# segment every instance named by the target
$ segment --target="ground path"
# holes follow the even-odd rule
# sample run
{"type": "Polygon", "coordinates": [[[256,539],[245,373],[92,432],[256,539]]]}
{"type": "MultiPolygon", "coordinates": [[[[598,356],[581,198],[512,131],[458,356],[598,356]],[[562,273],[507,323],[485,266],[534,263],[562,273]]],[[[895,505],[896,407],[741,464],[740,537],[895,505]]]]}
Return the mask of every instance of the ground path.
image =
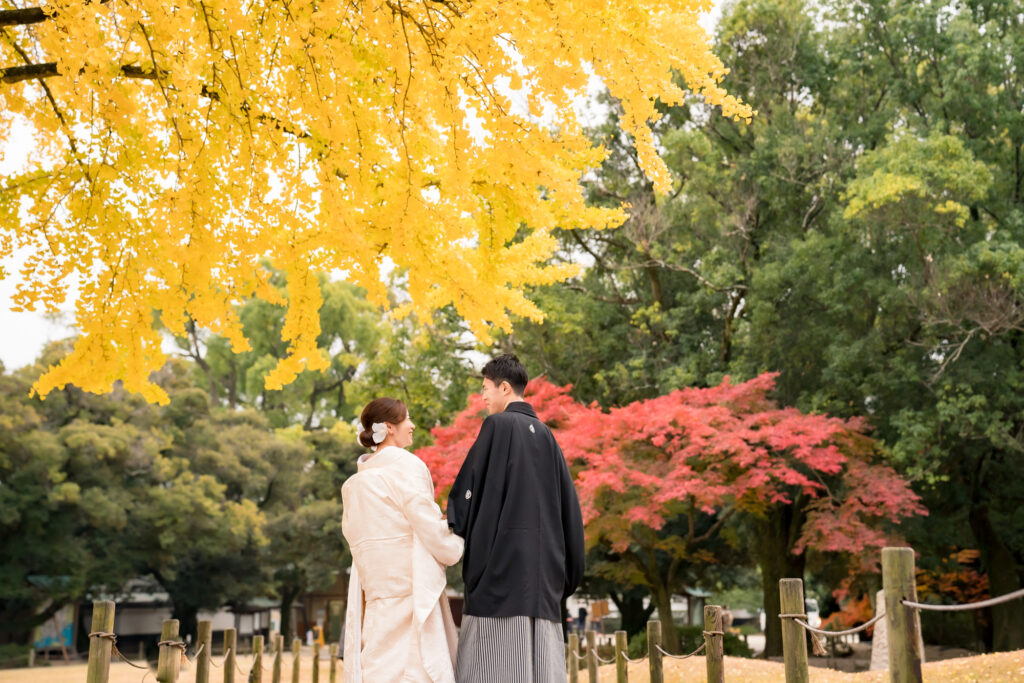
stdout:
{"type": "MultiPolygon", "coordinates": [[[[925,681],[931,683],[1001,682],[1024,681],[1024,650],[933,662],[924,666],[925,681]]],[[[0,670],[0,683],[85,683],[86,666],[82,664],[48,666],[32,669],[0,670]]],[[[781,663],[741,658],[725,657],[726,680],[747,683],[783,683],[784,669],[781,663]]],[[[703,683],[705,679],[704,659],[695,658],[681,661],[666,661],[665,683],[703,683]]],[[[887,672],[843,673],[820,668],[811,668],[810,676],[811,683],[885,683],[888,679],[887,672]]],[[[142,683],[144,673],[122,662],[111,666],[110,683],[142,683]]],[[[630,665],[630,682],[647,683],[647,666],[645,662],[630,665]]],[[[615,683],[615,670],[611,665],[600,668],[600,683],[615,683]]],[[[301,683],[312,683],[312,674],[309,657],[303,657],[301,683]]],[[[237,662],[247,675],[236,675],[236,681],[246,681],[252,657],[240,656],[237,662]]],[[[194,668],[190,667],[182,672],[179,683],[194,683],[194,668]]],[[[291,681],[291,655],[284,658],[283,681],[291,681]]],[[[319,681],[327,683],[328,663],[325,659],[321,664],[319,681]]],[[[223,681],[221,669],[213,669],[211,680],[223,681]]],[[[145,676],[146,683],[155,683],[155,675],[145,676]]],[[[337,681],[341,682],[341,667],[339,662],[337,681]]],[[[588,681],[584,671],[580,678],[581,683],[588,681]]],[[[263,681],[270,682],[269,667],[263,681]]]]}

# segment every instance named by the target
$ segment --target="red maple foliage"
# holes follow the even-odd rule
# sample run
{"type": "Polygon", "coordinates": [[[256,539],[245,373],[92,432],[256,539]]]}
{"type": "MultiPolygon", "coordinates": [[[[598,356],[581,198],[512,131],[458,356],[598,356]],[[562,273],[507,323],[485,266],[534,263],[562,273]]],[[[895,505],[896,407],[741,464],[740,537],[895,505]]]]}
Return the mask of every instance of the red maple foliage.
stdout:
{"type": "MultiPolygon", "coordinates": [[[[431,431],[434,441],[433,445],[419,449],[416,453],[428,466],[433,477],[437,496],[441,498],[446,496],[471,446],[477,437],[482,423],[487,414],[482,397],[478,394],[472,394],[469,400],[469,405],[457,415],[451,425],[434,427],[431,431]]],[[[569,393],[571,386],[560,387],[538,377],[528,384],[525,394],[527,400],[538,414],[538,418],[554,431],[559,443],[563,443],[573,417],[582,407],[572,399],[569,393]]]]}

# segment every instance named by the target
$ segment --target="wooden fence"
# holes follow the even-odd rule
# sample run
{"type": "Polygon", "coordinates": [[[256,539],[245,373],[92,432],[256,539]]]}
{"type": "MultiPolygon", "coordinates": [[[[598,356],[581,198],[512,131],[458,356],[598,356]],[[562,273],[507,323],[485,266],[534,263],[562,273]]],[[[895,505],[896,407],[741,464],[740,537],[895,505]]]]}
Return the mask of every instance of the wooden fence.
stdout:
{"type": "Polygon", "coordinates": [[[806,630],[812,634],[812,642],[816,648],[821,647],[817,637],[844,638],[865,630],[885,617],[890,680],[894,683],[922,683],[922,645],[920,619],[920,611],[961,611],[979,609],[1023,598],[1024,589],[991,599],[974,603],[947,605],[918,602],[916,587],[915,556],[912,548],[884,548],[882,552],[882,570],[884,601],[884,613],[876,608],[876,616],[864,624],[842,631],[828,631],[811,627],[806,621],[802,579],[780,579],[780,598],[786,683],[809,683],[806,630]]]}
{"type": "MultiPolygon", "coordinates": [[[[282,635],[274,634],[271,643],[272,661],[268,669],[264,659],[264,637],[253,637],[253,663],[247,672],[237,662],[237,634],[235,629],[224,629],[224,650],[219,664],[213,659],[211,621],[199,621],[195,654],[188,658],[186,644],[178,639],[179,620],[165,620],[162,627],[156,678],[159,683],[177,683],[183,663],[189,661],[194,665],[197,683],[210,683],[213,668],[222,669],[222,683],[265,682],[282,683],[284,642],[282,635]]],[[[586,670],[589,683],[597,683],[599,664],[615,664],[617,683],[628,682],[628,663],[647,661],[650,683],[664,683],[663,663],[665,658],[685,659],[704,652],[708,683],[724,683],[724,637],[720,606],[710,605],[704,609],[704,643],[692,653],[681,655],[669,653],[662,646],[661,621],[650,621],[647,626],[648,654],[638,659],[629,658],[625,631],[615,631],[615,656],[611,659],[601,659],[596,644],[596,633],[590,630],[586,635],[586,646],[581,654],[578,634],[570,634],[567,650],[567,664],[570,683],[579,683],[581,668],[586,670]]],[[[87,678],[87,683],[107,683],[111,660],[116,657],[132,666],[148,670],[148,665],[134,663],[118,651],[113,631],[115,607],[112,601],[94,601],[87,678]]],[[[295,639],[291,646],[292,657],[291,682],[299,683],[302,664],[300,640],[295,639]]],[[[327,683],[337,683],[338,645],[331,644],[327,683]]],[[[320,657],[323,649],[316,646],[310,658],[313,683],[320,683],[320,657]]]]}
{"type": "MultiPolygon", "coordinates": [[[[913,548],[885,548],[882,552],[882,573],[885,610],[864,624],[844,631],[828,631],[811,627],[804,612],[803,582],[799,579],[782,579],[779,584],[786,683],[809,683],[807,640],[804,631],[810,632],[816,649],[821,648],[817,637],[846,638],[864,630],[884,618],[886,622],[890,678],[894,682],[922,683],[922,666],[920,611],[958,611],[979,609],[1023,598],[1024,589],[977,603],[945,605],[918,602],[913,548]]],[[[639,659],[629,659],[625,631],[615,631],[613,659],[600,658],[593,630],[587,633],[583,650],[577,634],[570,634],[566,655],[569,683],[579,683],[581,670],[585,670],[590,683],[597,683],[599,664],[615,664],[617,683],[628,682],[628,663],[647,661],[650,683],[664,683],[663,663],[665,658],[683,659],[704,653],[708,683],[724,683],[724,639],[720,606],[708,605],[704,611],[704,643],[693,652],[685,655],[672,654],[662,649],[661,621],[648,622],[648,653],[639,659]]],[[[199,621],[195,653],[191,659],[196,671],[195,683],[210,683],[211,667],[223,669],[223,683],[248,681],[278,683],[282,682],[284,641],[280,634],[272,638],[273,661],[269,668],[265,664],[263,636],[253,637],[253,661],[249,672],[244,671],[236,661],[237,635],[233,628],[224,631],[224,651],[219,665],[213,660],[211,622],[199,621]]],[[[115,656],[137,668],[149,669],[129,660],[117,650],[114,631],[114,603],[110,601],[94,602],[88,664],[87,683],[107,683],[111,659],[115,656]]],[[[176,683],[183,663],[187,660],[186,644],[178,639],[179,625],[178,620],[165,620],[161,631],[157,676],[158,683],[176,683]]],[[[299,683],[302,664],[300,640],[292,641],[291,683],[299,683]]],[[[316,646],[310,658],[313,683],[320,683],[322,647],[316,646]]],[[[327,683],[337,683],[338,645],[331,645],[327,683]]]]}
{"type": "MultiPolygon", "coordinates": [[[[195,683],[211,683],[211,668],[222,669],[215,678],[224,682],[282,683],[282,657],[284,642],[281,634],[275,634],[272,639],[273,659],[269,669],[265,663],[264,638],[261,634],[253,637],[252,650],[253,661],[247,672],[237,662],[237,633],[235,629],[225,629],[223,650],[219,664],[213,660],[212,645],[212,626],[210,621],[199,621],[194,655],[189,659],[186,644],[178,639],[179,631],[179,620],[164,620],[162,626],[156,677],[158,683],[177,683],[182,666],[187,660],[194,665],[196,673],[195,683]]],[[[132,662],[115,647],[117,638],[113,631],[115,607],[112,601],[98,601],[93,603],[93,613],[86,683],[108,683],[111,659],[116,657],[134,667],[148,671],[148,665],[132,662]]],[[[293,665],[290,679],[292,683],[299,683],[302,668],[301,655],[301,642],[296,638],[292,644],[293,665]]],[[[338,644],[331,644],[329,650],[330,657],[325,683],[337,683],[338,644]]],[[[314,645],[310,659],[313,683],[320,683],[322,647],[314,645]]]]}
{"type": "Polygon", "coordinates": [[[586,633],[586,646],[581,654],[578,634],[570,634],[566,657],[569,674],[569,683],[579,683],[581,667],[586,670],[588,683],[598,683],[598,665],[603,664],[615,664],[617,683],[628,683],[628,663],[648,661],[649,683],[664,683],[664,658],[684,659],[696,656],[704,652],[708,683],[724,683],[724,632],[722,626],[721,607],[709,604],[704,610],[704,642],[693,652],[683,655],[670,654],[662,646],[661,621],[652,620],[647,623],[647,655],[633,660],[628,656],[627,635],[625,631],[615,631],[614,656],[611,660],[599,657],[594,630],[586,633]]]}

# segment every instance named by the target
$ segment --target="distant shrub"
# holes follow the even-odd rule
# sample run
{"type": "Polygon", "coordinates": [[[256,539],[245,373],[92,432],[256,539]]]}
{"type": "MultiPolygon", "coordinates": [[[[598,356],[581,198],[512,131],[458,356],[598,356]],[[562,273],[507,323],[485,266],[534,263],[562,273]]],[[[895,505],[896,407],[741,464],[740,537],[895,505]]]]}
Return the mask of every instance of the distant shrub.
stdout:
{"type": "MultiPolygon", "coordinates": [[[[682,654],[687,654],[697,649],[704,641],[702,626],[677,626],[682,654]]],[[[752,652],[744,641],[734,633],[727,633],[724,637],[724,651],[727,656],[752,657],[752,652]]],[[[647,633],[643,631],[633,636],[629,643],[629,657],[634,658],[645,656],[648,652],[647,633]]]]}

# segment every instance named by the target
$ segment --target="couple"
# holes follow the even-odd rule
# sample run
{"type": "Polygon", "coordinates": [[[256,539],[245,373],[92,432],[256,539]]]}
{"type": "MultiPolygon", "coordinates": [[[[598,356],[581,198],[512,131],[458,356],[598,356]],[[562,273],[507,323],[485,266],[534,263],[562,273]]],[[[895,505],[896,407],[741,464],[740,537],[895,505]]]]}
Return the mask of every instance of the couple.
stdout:
{"type": "Polygon", "coordinates": [[[502,355],[488,362],[482,370],[487,417],[449,493],[446,521],[434,500],[433,481],[426,465],[409,451],[414,426],[402,401],[383,397],[368,403],[361,416],[360,443],[374,451],[359,458],[358,471],[342,487],[344,510],[342,527],[353,556],[346,622],[344,679],[346,683],[450,682],[469,683],[546,683],[565,680],[565,654],[562,635],[561,602],[576,590],[584,570],[583,527],[579,503],[566,462],[552,434],[522,397],[529,377],[516,356],[502,355]],[[461,634],[457,635],[447,601],[445,568],[463,558],[465,597],[461,634]]]}

